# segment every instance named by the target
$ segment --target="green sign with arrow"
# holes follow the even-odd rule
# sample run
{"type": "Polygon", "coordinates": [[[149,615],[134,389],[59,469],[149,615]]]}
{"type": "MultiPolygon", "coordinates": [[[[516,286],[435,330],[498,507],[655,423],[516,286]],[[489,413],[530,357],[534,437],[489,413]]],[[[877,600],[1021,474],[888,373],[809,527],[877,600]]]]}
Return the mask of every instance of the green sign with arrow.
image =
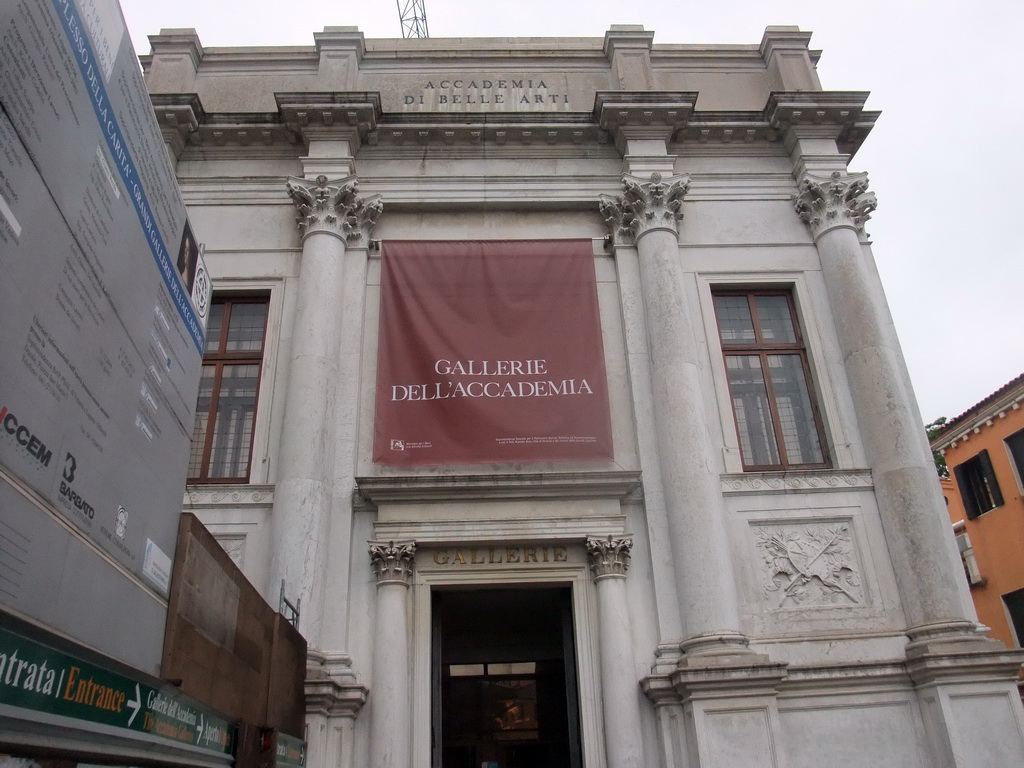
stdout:
{"type": "Polygon", "coordinates": [[[234,725],[215,714],[198,706],[174,689],[156,688],[144,682],[82,660],[0,628],[0,703],[28,710],[111,726],[154,736],[179,744],[185,744],[218,754],[233,754],[234,725]]]}

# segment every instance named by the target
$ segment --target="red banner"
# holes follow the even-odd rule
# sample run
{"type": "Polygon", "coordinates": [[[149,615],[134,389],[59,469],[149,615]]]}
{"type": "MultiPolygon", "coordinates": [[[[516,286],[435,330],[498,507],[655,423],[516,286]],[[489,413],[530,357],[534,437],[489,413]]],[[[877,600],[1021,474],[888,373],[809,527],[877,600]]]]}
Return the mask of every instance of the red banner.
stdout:
{"type": "Polygon", "coordinates": [[[556,240],[552,241],[390,241],[383,244],[374,453],[375,463],[397,466],[559,460],[609,460],[613,458],[607,387],[591,240],[556,240]]]}

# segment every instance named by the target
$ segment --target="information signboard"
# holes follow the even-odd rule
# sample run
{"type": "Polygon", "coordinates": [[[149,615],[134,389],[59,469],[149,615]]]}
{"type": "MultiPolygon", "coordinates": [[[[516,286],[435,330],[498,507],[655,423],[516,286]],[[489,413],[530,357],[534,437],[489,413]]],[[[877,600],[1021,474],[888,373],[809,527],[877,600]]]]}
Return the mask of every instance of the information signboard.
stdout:
{"type": "Polygon", "coordinates": [[[0,713],[10,717],[17,710],[49,716],[72,727],[81,728],[84,723],[105,726],[218,754],[233,754],[234,724],[183,696],[170,686],[156,687],[142,678],[133,678],[49,647],[17,634],[0,629],[0,713]]]}
{"type": "MultiPolygon", "coordinates": [[[[19,525],[29,515],[52,514],[105,554],[110,581],[132,577],[145,604],[167,593],[197,393],[209,283],[203,279],[199,242],[191,229],[117,0],[27,0],[0,4],[0,325],[0,479],[20,492],[6,496],[21,508],[0,510],[10,536],[30,537],[19,525]]],[[[80,584],[67,580],[68,593],[53,597],[67,603],[66,624],[54,628],[109,652],[101,630],[84,639],[77,630],[108,589],[97,583],[80,584]]],[[[56,540],[47,549],[52,555],[21,564],[20,583],[27,586],[62,568],[63,546],[56,540]]],[[[35,619],[44,616],[32,589],[0,590],[0,603],[35,619]]],[[[160,657],[161,622],[137,628],[147,648],[139,653],[154,667],[160,657]]]]}

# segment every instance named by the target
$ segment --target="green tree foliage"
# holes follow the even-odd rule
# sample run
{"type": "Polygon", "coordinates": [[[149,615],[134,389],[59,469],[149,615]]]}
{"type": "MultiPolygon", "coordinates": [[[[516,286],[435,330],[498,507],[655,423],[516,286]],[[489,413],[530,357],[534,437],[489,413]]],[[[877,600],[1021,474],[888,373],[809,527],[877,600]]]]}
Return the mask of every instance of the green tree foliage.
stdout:
{"type": "MultiPolygon", "coordinates": [[[[925,425],[926,432],[929,442],[941,432],[948,421],[948,417],[940,417],[930,423],[925,425]]],[[[932,450],[933,458],[937,472],[939,477],[949,477],[949,472],[944,457],[936,450],[932,450]]]]}

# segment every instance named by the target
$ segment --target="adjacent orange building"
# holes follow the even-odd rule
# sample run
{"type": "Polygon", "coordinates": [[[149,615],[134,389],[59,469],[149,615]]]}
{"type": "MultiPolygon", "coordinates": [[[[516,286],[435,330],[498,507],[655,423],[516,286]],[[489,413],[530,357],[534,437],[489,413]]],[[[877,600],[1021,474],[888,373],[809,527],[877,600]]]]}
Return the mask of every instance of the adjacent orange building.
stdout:
{"type": "Polygon", "coordinates": [[[931,441],[932,448],[944,455],[950,475],[940,480],[980,622],[991,628],[991,636],[1015,647],[1024,645],[1024,451],[1024,379],[1022,374],[948,423],[931,441]]]}

